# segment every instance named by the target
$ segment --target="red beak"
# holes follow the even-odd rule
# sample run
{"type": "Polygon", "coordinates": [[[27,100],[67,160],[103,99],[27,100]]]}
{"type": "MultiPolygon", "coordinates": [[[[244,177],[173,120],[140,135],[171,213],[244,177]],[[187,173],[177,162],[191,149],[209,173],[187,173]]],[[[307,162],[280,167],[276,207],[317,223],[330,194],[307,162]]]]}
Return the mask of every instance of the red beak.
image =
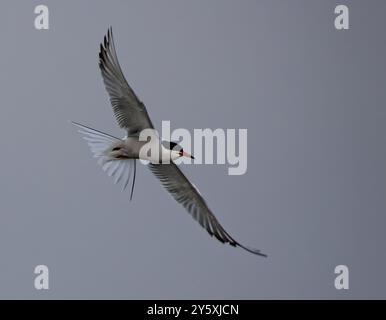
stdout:
{"type": "Polygon", "coordinates": [[[192,155],[184,151],[182,152],[182,156],[184,156],[188,158],[195,159],[192,155]]]}

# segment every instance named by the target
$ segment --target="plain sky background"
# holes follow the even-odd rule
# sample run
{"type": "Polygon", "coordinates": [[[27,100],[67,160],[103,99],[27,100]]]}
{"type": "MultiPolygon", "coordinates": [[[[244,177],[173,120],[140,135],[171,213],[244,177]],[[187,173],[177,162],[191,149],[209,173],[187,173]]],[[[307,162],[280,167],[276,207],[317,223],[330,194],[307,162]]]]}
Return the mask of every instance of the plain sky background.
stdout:
{"type": "Polygon", "coordinates": [[[1,1],[0,19],[1,45],[0,60],[0,139],[1,155],[0,178],[0,298],[31,298],[35,299],[76,298],[233,298],[386,298],[385,256],[386,193],[386,40],[386,1],[376,1],[169,0],[107,1],[8,1],[1,1]],[[242,243],[258,248],[270,255],[267,259],[224,245],[213,239],[173,200],[144,166],[139,166],[134,200],[130,203],[128,191],[123,193],[97,165],[84,141],[68,121],[75,120],[115,135],[124,135],[115,122],[97,64],[99,45],[109,25],[113,26],[118,56],[126,78],[146,105],[156,127],[160,128],[161,120],[170,120],[172,128],[248,128],[248,172],[242,176],[229,176],[225,165],[184,165],[183,170],[198,187],[226,230],[242,243]],[[45,3],[50,9],[50,31],[39,31],[34,28],[34,6],[45,3]],[[334,7],[346,3],[350,10],[350,30],[338,32],[334,27],[334,7]],[[33,269],[40,264],[48,265],[50,272],[50,290],[35,291],[33,269]],[[350,272],[350,290],[337,291],[334,286],[334,267],[340,264],[348,265],[350,272]]]}

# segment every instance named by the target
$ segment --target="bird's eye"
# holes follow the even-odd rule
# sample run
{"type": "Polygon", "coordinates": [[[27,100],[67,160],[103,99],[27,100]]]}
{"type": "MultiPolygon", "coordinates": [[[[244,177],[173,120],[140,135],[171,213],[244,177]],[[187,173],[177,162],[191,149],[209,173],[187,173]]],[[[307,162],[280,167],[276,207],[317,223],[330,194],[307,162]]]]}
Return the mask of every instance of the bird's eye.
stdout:
{"type": "Polygon", "coordinates": [[[179,156],[181,156],[182,158],[183,154],[183,150],[180,150],[179,152],[179,156]]]}
{"type": "Polygon", "coordinates": [[[119,151],[120,149],[120,147],[115,147],[111,150],[114,151],[119,151]]]}

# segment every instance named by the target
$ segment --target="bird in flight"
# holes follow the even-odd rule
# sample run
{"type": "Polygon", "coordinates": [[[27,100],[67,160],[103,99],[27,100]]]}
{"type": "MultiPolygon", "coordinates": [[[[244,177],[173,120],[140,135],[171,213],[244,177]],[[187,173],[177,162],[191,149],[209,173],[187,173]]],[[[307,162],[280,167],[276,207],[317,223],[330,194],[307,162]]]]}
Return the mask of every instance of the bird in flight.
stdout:
{"type": "Polygon", "coordinates": [[[240,247],[254,254],[266,257],[266,255],[255,249],[242,245],[230,236],[228,232],[222,227],[198,190],[186,177],[173,161],[181,157],[195,158],[174,142],[162,141],[158,136],[151,121],[145,106],[136,95],[126,80],[119,64],[115,48],[111,26],[100,47],[99,58],[99,65],[105,87],[108,93],[115,117],[119,126],[126,131],[126,136],[121,139],[86,126],[76,122],[71,122],[80,129],[94,156],[107,174],[113,177],[115,184],[122,183],[122,191],[131,183],[130,201],[132,199],[136,174],[136,161],[139,159],[148,161],[147,166],[167,190],[192,216],[210,235],[216,237],[220,242],[229,244],[235,247],[240,247]],[[141,132],[146,129],[153,134],[153,139],[147,140],[140,139],[141,132]],[[141,152],[141,148],[148,147],[157,147],[157,152],[141,152]]]}

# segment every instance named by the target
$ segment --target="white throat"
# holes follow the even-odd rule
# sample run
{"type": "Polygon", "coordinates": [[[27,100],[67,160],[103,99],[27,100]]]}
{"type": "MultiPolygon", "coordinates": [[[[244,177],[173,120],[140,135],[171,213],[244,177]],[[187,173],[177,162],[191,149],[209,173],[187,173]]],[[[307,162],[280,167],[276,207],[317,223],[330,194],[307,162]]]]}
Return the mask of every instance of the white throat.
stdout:
{"type": "Polygon", "coordinates": [[[145,147],[146,152],[140,152],[140,158],[143,160],[147,160],[151,162],[152,163],[169,163],[179,158],[180,156],[179,152],[178,151],[170,150],[164,147],[162,144],[158,143],[152,143],[150,142],[143,146],[144,149],[145,147]],[[151,151],[149,152],[146,151],[151,151]]]}

